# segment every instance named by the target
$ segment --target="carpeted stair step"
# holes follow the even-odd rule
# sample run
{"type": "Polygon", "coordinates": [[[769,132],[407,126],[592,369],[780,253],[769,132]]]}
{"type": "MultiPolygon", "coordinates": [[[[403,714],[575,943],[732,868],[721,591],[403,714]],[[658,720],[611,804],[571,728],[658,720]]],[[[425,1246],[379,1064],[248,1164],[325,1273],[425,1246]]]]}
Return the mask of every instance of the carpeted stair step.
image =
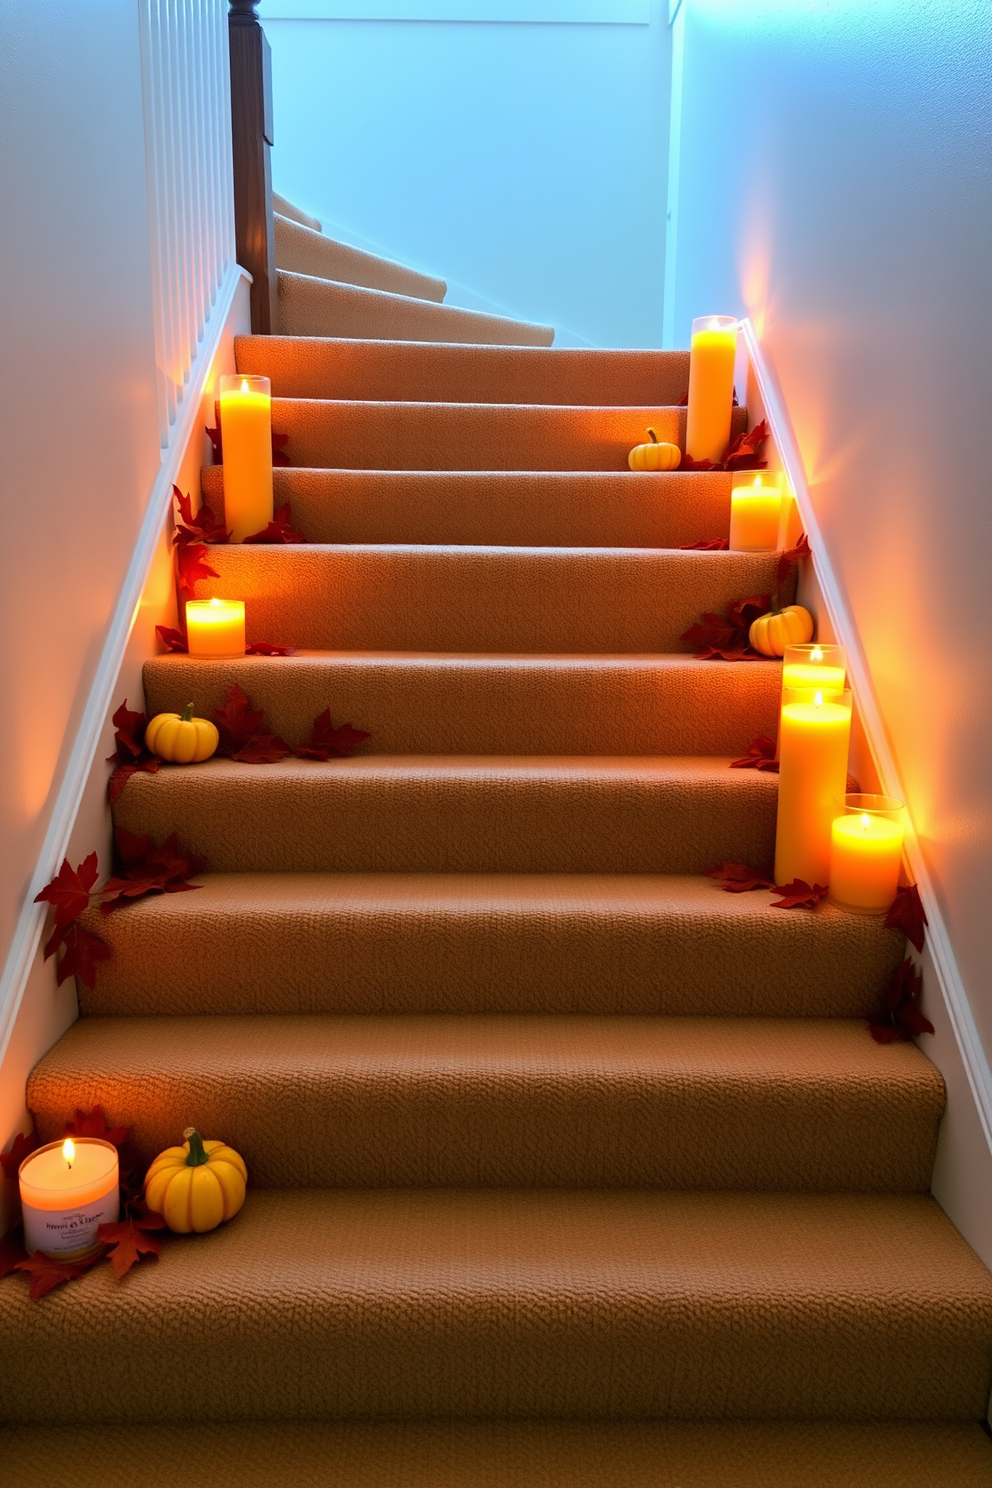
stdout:
{"type": "Polygon", "coordinates": [[[293,219],[276,214],[274,220],[277,269],[356,286],[374,289],[439,303],[445,298],[446,286],[445,281],[418,272],[399,263],[363,251],[328,237],[293,219]]]}
{"type": "MultiPolygon", "coordinates": [[[[735,598],[776,592],[776,553],[687,552],[634,549],[558,549],[360,545],[230,545],[210,548],[210,563],[219,577],[197,581],[195,596],[244,599],[248,637],[308,649],[567,654],[685,652],[683,635],[704,611],[723,612],[735,598]]],[[[782,595],[791,599],[794,577],[782,595]]],[[[762,667],[761,661],[731,664],[762,667]]]]}
{"type": "MultiPolygon", "coordinates": [[[[288,454],[292,465],[335,469],[585,471],[628,471],[629,450],[645,439],[645,425],[653,427],[660,441],[684,442],[686,409],[656,405],[627,408],[498,404],[277,399],[272,404],[273,428],[289,435],[288,454]]],[[[747,426],[746,409],[735,409],[733,432],[743,432],[747,426]]]]}
{"type": "Polygon", "coordinates": [[[277,192],[273,191],[272,196],[274,212],[278,214],[303,225],[318,233],[322,232],[322,226],[319,220],[299,207],[277,192]]]}
{"type": "Polygon", "coordinates": [[[284,336],[362,338],[396,340],[456,342],[474,344],[551,346],[555,336],[552,327],[435,303],[427,300],[279,269],[277,276],[279,305],[279,329],[284,336]]]}
{"type": "Polygon", "coordinates": [[[95,989],[79,988],[81,1012],[94,1016],[360,1013],[656,1014],[863,1019],[873,1014],[904,952],[904,938],[873,916],[854,916],[822,904],[814,913],[775,910],[768,893],[728,894],[709,878],[631,875],[310,874],[207,874],[195,893],[150,897],[106,918],[93,913],[91,927],[113,947],[113,958],[100,966],[95,989]]]}
{"type": "Polygon", "coordinates": [[[285,398],[531,404],[661,406],[677,405],[688,389],[689,352],[678,350],[631,350],[490,346],[398,341],[285,337],[241,336],[234,339],[238,371],[269,376],[274,396],[285,398]]]}
{"type": "Polygon", "coordinates": [[[59,1138],[77,1110],[102,1105],[111,1123],[128,1122],[135,1151],[145,1166],[190,1124],[207,1134],[219,1132],[244,1158],[254,1185],[263,1188],[494,1187],[724,1189],[811,1192],[926,1192],[945,1095],[940,1074],[914,1045],[879,1046],[860,1021],[640,1017],[380,1015],[367,1016],[273,1016],[82,1019],[45,1055],[29,1077],[26,1097],[43,1142],[59,1138]]]}
{"type": "Polygon", "coordinates": [[[122,1285],[104,1265],[37,1304],[15,1280],[0,1286],[0,1369],[9,1424],[44,1424],[462,1417],[625,1418],[977,1422],[986,1409],[992,1368],[992,1279],[934,1201],[923,1195],[839,1195],[537,1190],[255,1190],[234,1222],[203,1237],[166,1239],[159,1264],[139,1266],[122,1285]]]}
{"type": "Polygon", "coordinates": [[[142,1488],[268,1488],[283,1482],[298,1488],[572,1488],[799,1488],[987,1488],[992,1467],[992,1445],[979,1425],[927,1421],[872,1424],[801,1423],[484,1421],[380,1422],[243,1422],[239,1423],[80,1427],[25,1427],[0,1430],[0,1447],[7,1488],[49,1488],[53,1482],[71,1481],[74,1488],[133,1488],[134,1463],[140,1460],[142,1488]]]}
{"type": "Polygon", "coordinates": [[[777,800],[777,776],[730,769],[726,759],[703,757],[635,757],[367,756],[324,763],[293,759],[255,766],[217,758],[199,766],[133,775],[114,807],[115,823],[161,842],[172,831],[215,872],[699,873],[724,860],[766,865],[772,858],[777,800]]]}
{"type": "MultiPolygon", "coordinates": [[[[293,525],[312,542],[573,547],[676,547],[729,536],[731,476],[725,473],[487,472],[340,470],[278,468],[274,472],[275,504],[291,503],[293,525]]],[[[223,518],[223,466],[203,468],[200,483],[206,503],[223,518]]]]}
{"type": "Polygon", "coordinates": [[[202,717],[221,704],[232,684],[238,684],[265,713],[268,724],[289,742],[308,740],[314,717],[330,706],[335,721],[350,720],[372,734],[359,753],[556,755],[741,754],[758,734],[775,734],[780,694],[779,666],[702,661],[686,656],[546,656],[319,652],[278,658],[256,657],[216,662],[171,654],[146,663],[143,675],[148,714],[182,710],[191,699],[202,717]]]}

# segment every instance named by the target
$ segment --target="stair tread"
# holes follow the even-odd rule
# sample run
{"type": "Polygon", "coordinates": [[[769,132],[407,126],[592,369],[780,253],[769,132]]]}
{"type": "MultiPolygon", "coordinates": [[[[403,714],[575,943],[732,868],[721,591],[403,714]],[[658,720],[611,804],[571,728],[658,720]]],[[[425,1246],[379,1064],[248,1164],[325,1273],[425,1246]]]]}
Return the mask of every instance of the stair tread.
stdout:
{"type": "Polygon", "coordinates": [[[447,287],[443,280],[421,273],[393,260],[361,250],[327,236],[304,223],[277,213],[274,218],[276,261],[277,268],[363,287],[384,290],[437,303],[444,299],[447,287]]]}
{"type": "Polygon", "coordinates": [[[206,1132],[221,1131],[246,1160],[253,1182],[262,1187],[498,1186],[755,1188],[806,1191],[926,1191],[944,1102],[943,1081],[915,1045],[879,1046],[860,1022],[832,1020],[410,1014],[82,1019],[42,1058],[29,1077],[27,1099],[44,1141],[57,1139],[76,1110],[102,1104],[111,1123],[127,1120],[137,1152],[146,1164],[189,1123],[206,1132]]]}
{"type": "Polygon", "coordinates": [[[238,336],[234,341],[238,370],[270,377],[273,396],[292,398],[427,399],[431,401],[613,405],[677,405],[688,388],[689,353],[681,350],[631,350],[498,346],[464,346],[456,343],[346,339],[342,338],[238,336]]]}
{"type": "Polygon", "coordinates": [[[864,1017],[872,1013],[903,952],[904,938],[876,917],[849,915],[823,904],[812,914],[775,911],[768,894],[728,894],[704,877],[560,874],[207,873],[196,894],[152,896],[107,919],[93,914],[91,927],[114,947],[114,959],[101,967],[96,989],[79,989],[83,1012],[96,1015],[298,1012],[511,1012],[642,1013],[864,1017]]]}
{"type": "Polygon", "coordinates": [[[553,327],[450,306],[374,288],[359,287],[329,279],[278,269],[279,326],[284,335],[348,337],[447,341],[469,344],[550,345],[555,337],[553,327]]]}
{"type": "Polygon", "coordinates": [[[563,1488],[730,1488],[864,1488],[986,1488],[992,1471],[992,1444],[978,1425],[927,1421],[872,1424],[671,1422],[400,1422],[360,1423],[243,1421],[238,1423],[80,1427],[0,1428],[0,1447],[8,1488],[47,1488],[52,1482],[70,1480],[76,1488],[132,1488],[135,1462],[140,1460],[142,1488],[260,1488],[291,1482],[295,1488],[563,1488]]]}
{"type": "Polygon", "coordinates": [[[20,1284],[0,1287],[0,1359],[8,1421],[46,1422],[439,1415],[740,1417],[977,1420],[987,1406],[992,1332],[992,1279],[931,1197],[912,1195],[817,1195],[633,1191],[255,1190],[236,1221],[197,1240],[166,1240],[159,1265],[138,1267],[123,1286],[102,1266],[37,1307],[20,1284]],[[107,1388],[106,1362],[111,1356],[128,1397],[107,1388]]]}
{"type": "MultiPolygon", "coordinates": [[[[290,501],[294,526],[314,543],[353,543],[515,545],[561,548],[578,547],[670,548],[729,536],[731,476],[725,472],[535,471],[434,471],[280,468],[273,471],[276,505],[290,501]]],[[[206,501],[220,519],[224,513],[222,465],[202,469],[201,488],[206,501]]]]}

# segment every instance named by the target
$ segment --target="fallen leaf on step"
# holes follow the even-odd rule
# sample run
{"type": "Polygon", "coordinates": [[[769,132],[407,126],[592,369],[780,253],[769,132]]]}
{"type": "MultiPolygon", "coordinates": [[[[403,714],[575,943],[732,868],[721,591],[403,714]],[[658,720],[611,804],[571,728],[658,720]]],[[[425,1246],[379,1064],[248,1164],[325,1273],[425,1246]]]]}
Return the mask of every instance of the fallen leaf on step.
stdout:
{"type": "Polygon", "coordinates": [[[188,645],[186,636],[183,631],[175,628],[160,625],[156,627],[156,632],[167,651],[177,653],[188,653],[188,645]]]}
{"type": "MultiPolygon", "coordinates": [[[[212,461],[215,466],[223,463],[220,402],[215,400],[215,418],[216,424],[215,428],[206,427],[205,431],[212,446],[212,461]]],[[[272,432],[272,458],[274,466],[285,467],[291,463],[285,451],[290,435],[283,433],[272,432]]]]}
{"type": "Polygon", "coordinates": [[[87,1112],[77,1107],[73,1121],[65,1125],[65,1136],[96,1138],[108,1142],[119,1149],[125,1144],[132,1129],[128,1126],[108,1127],[103,1107],[98,1104],[87,1112]]]}
{"type": "Polygon", "coordinates": [[[773,901],[772,907],[790,909],[798,907],[813,908],[827,896],[828,886],[816,884],[812,885],[801,879],[797,878],[787,885],[773,885],[775,892],[781,895],[780,899],[773,901]]]}
{"type": "Polygon", "coordinates": [[[729,549],[729,539],[723,537],[710,540],[703,540],[690,544],[680,545],[679,550],[686,551],[725,551],[729,549]]]}
{"type": "Polygon", "coordinates": [[[801,560],[812,556],[811,551],[806,534],[803,531],[793,548],[783,551],[779,558],[777,568],[777,581],[780,586],[788,575],[792,567],[801,560]]]}
{"type": "Polygon", "coordinates": [[[291,504],[287,502],[275,510],[273,520],[262,530],[244,539],[244,544],[301,544],[309,541],[302,535],[291,526],[291,504]]]}
{"type": "Polygon", "coordinates": [[[173,541],[176,546],[183,546],[195,542],[204,542],[210,544],[226,544],[231,535],[222,522],[218,520],[210,507],[202,503],[197,513],[193,515],[190,495],[184,495],[174,484],[173,495],[179,509],[179,519],[174,530],[173,541]]]}
{"type": "Polygon", "coordinates": [[[731,441],[724,455],[721,468],[727,471],[736,471],[767,468],[767,461],[759,458],[769,435],[767,421],[762,419],[750,431],[739,435],[731,441]]]}
{"type": "Polygon", "coordinates": [[[28,1133],[16,1133],[7,1152],[0,1154],[0,1167],[8,1179],[15,1180],[21,1163],[30,1153],[37,1149],[40,1143],[40,1138],[36,1130],[33,1126],[28,1133]]]}
{"type": "Polygon", "coordinates": [[[705,875],[720,881],[727,892],[740,893],[758,889],[767,889],[774,888],[773,881],[749,865],[726,861],[716,867],[705,870],[705,875]]]}
{"type": "Polygon", "coordinates": [[[679,466],[680,471],[708,472],[719,471],[724,468],[722,464],[708,459],[696,460],[684,453],[679,466]]]}
{"type": "Polygon", "coordinates": [[[871,1035],[879,1043],[907,1041],[924,1033],[934,1034],[934,1027],[923,1013],[919,1005],[922,992],[922,972],[917,970],[910,958],[906,958],[897,969],[888,988],[883,996],[881,1012],[868,1023],[871,1035]]]}
{"type": "Polygon", "coordinates": [[[164,1228],[164,1221],[160,1216],[152,1215],[145,1221],[129,1218],[121,1222],[101,1224],[98,1229],[98,1238],[110,1247],[108,1257],[113,1267],[116,1278],[120,1280],[141,1259],[158,1259],[161,1253],[161,1243],[148,1231],[164,1228]]]}
{"type": "Polygon", "coordinates": [[[922,952],[925,938],[925,929],[928,923],[916,883],[900,887],[884,922],[886,927],[902,930],[918,952],[922,952]]]}
{"type": "Polygon", "coordinates": [[[70,976],[74,976],[86,987],[91,990],[95,987],[98,964],[112,958],[113,951],[100,937],[78,925],[73,925],[67,930],[63,943],[63,953],[58,965],[56,976],[57,985],[62,985],[70,976]]]}
{"type": "Polygon", "coordinates": [[[292,752],[298,757],[315,759],[326,762],[332,757],[341,758],[351,757],[354,747],[370,737],[369,732],[356,729],[348,722],[334,727],[329,709],[325,709],[314,721],[309,745],[295,745],[292,752]]]}
{"type": "Polygon", "coordinates": [[[775,741],[768,736],[762,735],[756,737],[750,744],[745,755],[741,758],[731,762],[731,768],[752,768],[763,771],[779,773],[780,763],[775,757],[775,741]]]}
{"type": "Polygon", "coordinates": [[[30,1276],[30,1285],[29,1296],[32,1301],[41,1299],[56,1287],[64,1283],[81,1277],[103,1258],[102,1253],[82,1262],[62,1263],[48,1259],[39,1252],[17,1263],[16,1271],[30,1276]]]}
{"type": "Polygon", "coordinates": [[[213,712],[220,734],[219,754],[244,763],[270,763],[285,759],[291,752],[290,747],[265,725],[263,710],[252,710],[250,701],[242,689],[235,684],[227,692],[224,705],[213,712]]]}
{"type": "Polygon", "coordinates": [[[199,542],[177,546],[177,575],[179,588],[182,594],[191,595],[197,580],[220,577],[206,560],[207,546],[199,542]]]}
{"type": "Polygon", "coordinates": [[[158,847],[150,836],[138,836],[116,825],[114,832],[116,855],[121,866],[120,871],[109,878],[101,891],[101,914],[106,915],[123,907],[128,903],[152,893],[172,893],[192,890],[201,887],[188,882],[189,878],[204,872],[206,860],[183,848],[175,832],[158,847]]]}
{"type": "Polygon", "coordinates": [[[97,853],[93,852],[75,869],[70,866],[69,859],[65,858],[55,877],[36,895],[34,903],[47,903],[54,908],[53,936],[46,950],[46,957],[54,953],[61,941],[61,933],[84,912],[90,902],[99,871],[97,853]]]}
{"type": "Polygon", "coordinates": [[[729,661],[760,660],[759,654],[750,646],[748,639],[750,627],[754,620],[767,611],[770,605],[770,595],[759,595],[736,600],[729,605],[725,617],[713,612],[704,612],[700,619],[680,637],[694,653],[697,659],[720,659],[729,661]]]}
{"type": "Polygon", "coordinates": [[[296,648],[288,645],[280,645],[267,641],[262,640],[253,642],[246,647],[246,655],[256,655],[280,657],[285,656],[291,656],[296,654],[296,648]]]}
{"type": "Polygon", "coordinates": [[[125,699],[112,716],[115,727],[115,752],[106,759],[117,766],[111,775],[108,785],[108,797],[111,805],[118,799],[128,779],[136,772],[156,773],[162,763],[144,747],[146,720],[145,714],[130,710],[125,699]]]}

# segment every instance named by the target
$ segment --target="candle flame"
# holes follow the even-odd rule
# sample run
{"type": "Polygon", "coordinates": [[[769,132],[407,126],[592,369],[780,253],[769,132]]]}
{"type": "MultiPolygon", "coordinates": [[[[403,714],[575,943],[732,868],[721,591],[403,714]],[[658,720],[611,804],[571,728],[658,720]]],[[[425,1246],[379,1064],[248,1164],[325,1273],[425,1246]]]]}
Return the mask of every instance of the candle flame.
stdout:
{"type": "Polygon", "coordinates": [[[709,323],[708,329],[713,331],[720,330],[719,317],[712,317],[709,323]]]}
{"type": "Polygon", "coordinates": [[[247,394],[249,391],[249,384],[247,378],[242,378],[241,391],[243,394],[247,394]]]}
{"type": "Polygon", "coordinates": [[[823,660],[823,651],[819,646],[815,646],[811,653],[811,661],[818,662],[823,660]]]}
{"type": "Polygon", "coordinates": [[[225,602],[214,596],[209,602],[210,606],[214,608],[221,608],[225,602]]]}
{"type": "Polygon", "coordinates": [[[816,691],[814,699],[814,705],[817,707],[823,707],[823,697],[822,692],[816,691]]]}
{"type": "Polygon", "coordinates": [[[74,1141],[70,1138],[66,1138],[63,1144],[62,1153],[70,1169],[75,1159],[76,1151],[74,1141]]]}
{"type": "Polygon", "coordinates": [[[862,813],[861,818],[861,824],[863,831],[867,831],[871,824],[871,817],[866,813],[862,813]]]}
{"type": "Polygon", "coordinates": [[[753,484],[755,488],[762,487],[762,480],[759,474],[755,479],[753,484]]]}

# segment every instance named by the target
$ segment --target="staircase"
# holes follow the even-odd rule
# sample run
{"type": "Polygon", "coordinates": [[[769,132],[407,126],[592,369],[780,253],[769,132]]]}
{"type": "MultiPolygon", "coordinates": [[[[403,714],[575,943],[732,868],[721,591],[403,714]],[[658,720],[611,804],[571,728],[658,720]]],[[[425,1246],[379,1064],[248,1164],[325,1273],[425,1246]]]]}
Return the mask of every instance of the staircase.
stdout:
{"type": "MultiPolygon", "coordinates": [[[[443,285],[328,240],[286,202],[277,226],[284,336],[238,341],[238,370],[268,374],[294,466],[274,474],[308,546],[213,548],[220,577],[197,591],[246,598],[250,637],[297,645],[298,655],[211,663],[161,655],[145,666],[146,710],[211,710],[236,681],[284,738],[302,739],[323,707],[373,734],[352,760],[245,765],[223,760],[131,778],[113,814],[131,832],[178,836],[211,864],[200,891],[148,899],[99,924],[114,950],[72,1029],[33,1071],[27,1100],[47,1141],[78,1108],[100,1102],[149,1159],[191,1123],[241,1150],[252,1178],[245,1211],[217,1233],[166,1242],[162,1259],[116,1283],[107,1266],[31,1305],[23,1285],[0,1285],[4,1482],[26,1488],[69,1476],[76,1487],[308,1484],[340,1488],[752,1488],[783,1485],[968,1488],[992,1481],[992,1446],[982,1430],[992,1371],[992,1279],[927,1192],[944,1096],[940,1076],[915,1045],[877,1046],[864,1027],[905,948],[874,918],[771,908],[767,894],[726,895],[702,871],[723,859],[772,862],[776,777],[728,767],[756,734],[775,731],[780,667],[695,661],[679,638],[700,612],[772,586],[775,556],[677,550],[729,531],[729,475],[628,473],[625,456],[650,422],[662,439],[683,435],[687,353],[550,350],[551,332],[443,306],[443,285]]],[[[203,497],[223,511],[222,470],[207,469],[203,497]]]]}

